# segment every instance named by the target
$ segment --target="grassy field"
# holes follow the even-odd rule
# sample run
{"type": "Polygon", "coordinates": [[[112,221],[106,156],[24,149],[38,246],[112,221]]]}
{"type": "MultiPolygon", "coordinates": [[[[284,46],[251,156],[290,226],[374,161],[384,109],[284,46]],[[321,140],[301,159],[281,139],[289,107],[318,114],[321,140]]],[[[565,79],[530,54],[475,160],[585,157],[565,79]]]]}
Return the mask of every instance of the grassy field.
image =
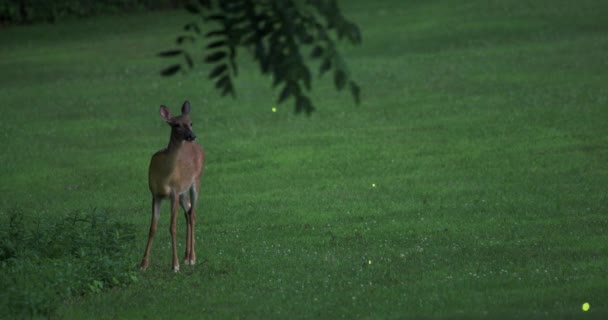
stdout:
{"type": "MultiPolygon", "coordinates": [[[[608,162],[608,3],[604,1],[404,1],[359,1],[342,1],[346,15],[362,26],[364,40],[362,48],[344,48],[352,72],[363,88],[363,105],[355,107],[347,93],[334,93],[330,77],[317,80],[312,96],[319,110],[310,117],[294,115],[290,104],[271,112],[276,94],[247,58],[242,59],[237,99],[221,99],[204,76],[208,71],[202,65],[192,73],[168,79],[158,77],[158,71],[169,63],[154,54],[168,48],[189,16],[178,12],[105,17],[47,25],[0,28],[0,135],[3,149],[0,155],[0,252],[1,318],[42,317],[101,319],[228,319],[241,318],[402,319],[487,318],[602,319],[608,316],[608,162]],[[150,156],[168,143],[169,127],[158,117],[159,104],[167,104],[176,112],[186,98],[192,101],[194,128],[207,154],[197,229],[198,265],[170,272],[169,204],[164,203],[148,271],[139,273],[137,266],[143,254],[150,220],[150,197],[147,185],[147,167],[150,156]],[[584,302],[590,302],[589,312],[580,310],[584,302]]],[[[185,246],[185,220],[181,214],[178,221],[179,246],[185,246]]]]}

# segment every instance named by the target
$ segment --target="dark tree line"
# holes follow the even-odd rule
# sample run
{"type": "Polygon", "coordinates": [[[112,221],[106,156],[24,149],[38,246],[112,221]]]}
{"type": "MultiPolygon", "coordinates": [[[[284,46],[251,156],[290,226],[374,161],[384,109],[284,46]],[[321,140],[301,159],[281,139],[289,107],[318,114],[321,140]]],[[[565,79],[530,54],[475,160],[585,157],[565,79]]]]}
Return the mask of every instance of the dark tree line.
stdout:
{"type": "Polygon", "coordinates": [[[39,22],[53,22],[68,17],[86,17],[102,13],[130,12],[140,10],[152,10],[183,7],[187,2],[187,0],[0,0],[0,23],[9,24],[19,24],[39,22]]]}

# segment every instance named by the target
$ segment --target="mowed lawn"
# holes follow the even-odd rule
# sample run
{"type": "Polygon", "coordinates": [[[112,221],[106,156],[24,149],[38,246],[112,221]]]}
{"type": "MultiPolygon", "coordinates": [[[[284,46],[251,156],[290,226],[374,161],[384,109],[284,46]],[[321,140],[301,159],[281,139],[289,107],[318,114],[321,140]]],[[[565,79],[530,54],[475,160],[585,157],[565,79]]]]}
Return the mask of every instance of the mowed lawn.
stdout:
{"type": "MultiPolygon", "coordinates": [[[[171,47],[182,26],[193,18],[182,12],[148,13],[0,29],[0,196],[0,221],[7,226],[11,212],[22,213],[26,225],[44,224],[78,212],[85,214],[102,209],[115,221],[135,226],[136,234],[121,257],[136,275],[133,283],[70,296],[51,308],[51,315],[62,318],[111,319],[284,319],[288,318],[353,319],[534,318],[602,319],[608,316],[608,7],[606,1],[375,1],[342,1],[344,13],[362,27],[363,46],[342,48],[353,76],[362,85],[362,105],[355,106],[347,92],[335,93],[330,75],[316,80],[311,95],[318,109],[312,116],[294,115],[291,102],[276,106],[276,92],[243,50],[236,99],[221,98],[206,77],[209,68],[201,64],[188,74],[162,79],[158,71],[172,62],[154,55],[171,47]],[[148,271],[137,272],[146,242],[151,210],[146,171],[150,156],[168,143],[169,128],[158,115],[159,104],[167,104],[176,114],[185,99],[190,99],[195,132],[207,155],[196,233],[198,264],[172,273],[168,203],[164,203],[148,271]],[[587,312],[580,309],[585,301],[591,305],[587,312]]],[[[185,220],[180,212],[178,224],[179,256],[185,246],[185,220]]],[[[7,288],[5,304],[14,303],[19,289],[7,288]]],[[[51,272],[48,286],[57,285],[51,272]]],[[[22,303],[35,309],[36,300],[22,303]]]]}

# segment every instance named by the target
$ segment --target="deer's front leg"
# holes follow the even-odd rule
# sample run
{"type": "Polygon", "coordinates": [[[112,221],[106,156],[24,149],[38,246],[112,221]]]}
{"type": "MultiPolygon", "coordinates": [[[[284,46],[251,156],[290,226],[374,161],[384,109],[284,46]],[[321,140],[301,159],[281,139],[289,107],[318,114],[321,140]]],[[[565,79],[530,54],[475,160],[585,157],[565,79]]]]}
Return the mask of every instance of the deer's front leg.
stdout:
{"type": "Polygon", "coordinates": [[[180,267],[177,255],[176,229],[178,209],[179,209],[179,195],[175,194],[171,196],[171,218],[170,231],[172,242],[172,251],[173,255],[172,260],[172,266],[173,271],[178,272],[180,267]]]}
{"type": "Polygon", "coordinates": [[[187,226],[186,231],[186,246],[184,258],[184,263],[189,266],[190,263],[190,258],[192,245],[191,241],[191,237],[192,227],[190,216],[191,205],[190,202],[184,194],[181,194],[179,200],[180,198],[180,204],[185,214],[186,222],[187,226]]]}

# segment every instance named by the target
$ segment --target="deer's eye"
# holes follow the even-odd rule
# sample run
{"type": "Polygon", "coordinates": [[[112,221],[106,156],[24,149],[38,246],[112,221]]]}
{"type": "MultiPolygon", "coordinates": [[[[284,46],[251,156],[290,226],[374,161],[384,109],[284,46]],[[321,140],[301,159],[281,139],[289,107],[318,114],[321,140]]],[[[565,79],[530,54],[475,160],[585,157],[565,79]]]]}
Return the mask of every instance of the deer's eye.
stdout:
{"type": "Polygon", "coordinates": [[[193,125],[192,121],[190,124],[191,128],[193,125]]]}

